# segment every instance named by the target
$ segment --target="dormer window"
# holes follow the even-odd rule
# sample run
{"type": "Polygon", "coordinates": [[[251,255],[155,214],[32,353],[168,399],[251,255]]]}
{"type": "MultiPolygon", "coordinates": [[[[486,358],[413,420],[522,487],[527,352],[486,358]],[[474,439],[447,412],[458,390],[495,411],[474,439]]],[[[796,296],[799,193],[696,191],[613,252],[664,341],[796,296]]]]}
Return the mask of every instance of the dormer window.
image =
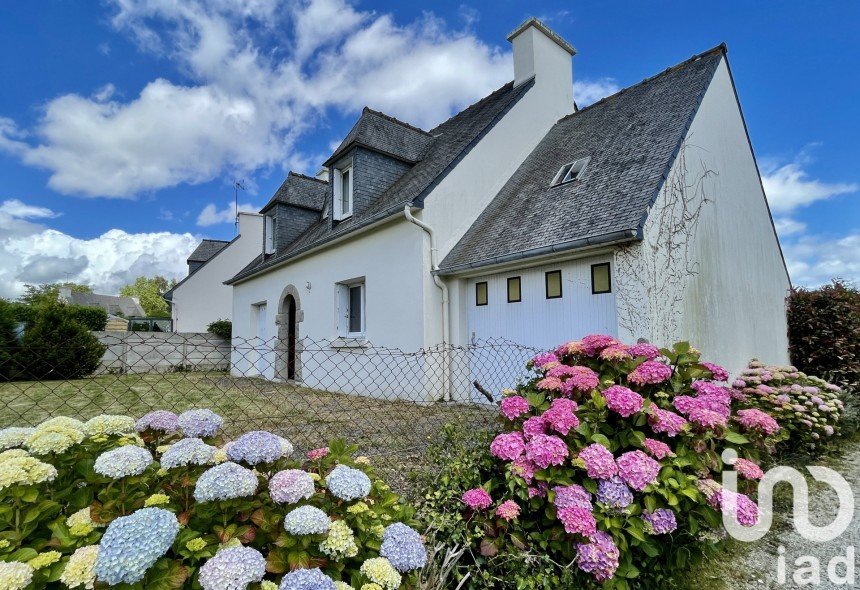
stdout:
{"type": "Polygon", "coordinates": [[[271,254],[275,252],[276,244],[276,235],[277,221],[275,215],[267,215],[265,218],[265,237],[264,241],[265,245],[265,254],[271,254]]]}
{"type": "Polygon", "coordinates": [[[561,168],[552,181],[551,186],[556,186],[570,182],[572,182],[582,178],[587,164],[590,159],[586,157],[576,160],[561,167],[561,168]]]}
{"type": "Polygon", "coordinates": [[[334,170],[334,220],[341,220],[350,217],[353,211],[353,180],[352,167],[351,163],[334,170]]]}

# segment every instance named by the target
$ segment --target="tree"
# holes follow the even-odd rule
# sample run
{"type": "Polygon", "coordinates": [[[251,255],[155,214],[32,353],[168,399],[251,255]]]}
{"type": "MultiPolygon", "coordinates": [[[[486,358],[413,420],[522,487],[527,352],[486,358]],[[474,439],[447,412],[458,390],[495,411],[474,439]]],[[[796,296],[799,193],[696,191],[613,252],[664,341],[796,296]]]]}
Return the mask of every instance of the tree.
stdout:
{"type": "Polygon", "coordinates": [[[169,308],[167,302],[163,299],[163,295],[177,284],[175,279],[168,280],[164,277],[159,275],[154,277],[139,277],[132,283],[121,288],[120,293],[121,296],[138,297],[141,306],[149,317],[170,317],[169,308]]]}
{"type": "Polygon", "coordinates": [[[25,378],[42,380],[53,379],[73,379],[89,375],[98,369],[102,357],[106,349],[89,331],[86,327],[74,318],[68,306],[54,304],[39,307],[35,322],[24,332],[17,355],[19,359],[17,363],[23,370],[25,378]]]}
{"type": "Polygon", "coordinates": [[[83,293],[92,293],[92,288],[88,285],[70,282],[63,282],[59,283],[48,283],[37,285],[25,284],[25,292],[19,299],[20,302],[30,305],[37,305],[54,303],[58,302],[60,289],[65,287],[71,289],[72,292],[83,293]]]}

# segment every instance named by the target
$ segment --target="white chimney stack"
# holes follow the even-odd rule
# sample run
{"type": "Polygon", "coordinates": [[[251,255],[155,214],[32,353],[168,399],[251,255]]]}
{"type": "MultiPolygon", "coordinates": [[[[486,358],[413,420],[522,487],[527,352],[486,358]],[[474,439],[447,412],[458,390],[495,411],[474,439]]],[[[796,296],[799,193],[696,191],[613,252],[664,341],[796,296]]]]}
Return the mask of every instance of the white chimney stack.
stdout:
{"type": "Polygon", "coordinates": [[[534,78],[535,84],[551,91],[561,93],[560,98],[572,105],[573,93],[572,57],[576,54],[576,49],[536,18],[532,17],[515,29],[506,39],[513,44],[514,64],[514,86],[522,84],[534,78]]]}

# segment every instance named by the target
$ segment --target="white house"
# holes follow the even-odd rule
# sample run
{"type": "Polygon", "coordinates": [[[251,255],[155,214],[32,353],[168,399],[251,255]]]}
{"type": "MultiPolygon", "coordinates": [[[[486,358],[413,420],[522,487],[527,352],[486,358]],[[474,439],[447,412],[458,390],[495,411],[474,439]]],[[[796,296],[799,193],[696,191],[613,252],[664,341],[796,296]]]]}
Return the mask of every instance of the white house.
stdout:
{"type": "Polygon", "coordinates": [[[232,318],[232,288],[223,284],[224,278],[234,275],[246,266],[249,260],[260,252],[262,243],[264,216],[252,213],[239,213],[238,235],[232,241],[225,241],[204,239],[187,259],[189,274],[163,296],[170,305],[174,332],[206,332],[208,325],[213,321],[232,318]]]}
{"type": "MultiPolygon", "coordinates": [[[[296,199],[282,198],[278,207],[266,206],[265,246],[255,259],[232,279],[234,336],[258,342],[257,348],[234,353],[233,371],[294,380],[329,389],[375,394],[380,384],[357,385],[346,369],[371,345],[412,351],[444,342],[459,346],[481,339],[502,338],[544,349],[589,333],[607,333],[631,342],[643,339],[661,345],[685,338],[695,343],[707,358],[737,372],[753,355],[771,362],[788,361],[784,300],[790,285],[723,46],[716,47],[585,108],[577,109],[572,98],[572,47],[536,19],[528,19],[509,36],[514,52],[513,81],[428,132],[367,108],[324,166],[323,180],[292,175],[296,199]],[[302,371],[306,339],[329,341],[328,365],[302,371]]],[[[400,369],[417,388],[397,392],[412,399],[468,398],[470,386],[448,378],[451,359],[442,359],[442,368],[416,362],[400,369]]]]}

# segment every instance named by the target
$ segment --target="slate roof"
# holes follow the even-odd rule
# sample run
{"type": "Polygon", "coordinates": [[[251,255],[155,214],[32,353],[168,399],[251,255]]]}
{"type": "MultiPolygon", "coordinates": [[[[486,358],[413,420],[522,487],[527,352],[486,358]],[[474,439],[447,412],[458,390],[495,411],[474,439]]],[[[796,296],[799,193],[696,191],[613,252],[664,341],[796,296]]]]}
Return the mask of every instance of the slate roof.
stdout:
{"type": "Polygon", "coordinates": [[[258,256],[225,284],[233,284],[279,264],[306,251],[343,236],[353,231],[402,213],[405,205],[423,206],[423,199],[493,126],[533,85],[533,80],[515,87],[511,81],[428,132],[431,138],[420,160],[416,163],[363,212],[339,223],[332,228],[329,220],[325,219],[310,228],[284,250],[268,257],[258,256]]]}
{"type": "Polygon", "coordinates": [[[289,171],[288,176],[266,205],[261,209],[260,213],[264,213],[270,208],[277,203],[297,206],[316,211],[322,211],[328,193],[328,183],[322,180],[289,171]]]}
{"type": "Polygon", "coordinates": [[[411,163],[419,161],[433,139],[432,134],[365,106],[359,119],[329,159],[323,164],[328,167],[355,145],[362,146],[411,163]]]}
{"type": "Polygon", "coordinates": [[[214,256],[230,243],[229,241],[219,240],[204,239],[191,254],[187,259],[187,262],[206,262],[214,256]]]}
{"type": "Polygon", "coordinates": [[[641,227],[678,151],[707,88],[725,52],[725,46],[721,45],[559,120],[523,163],[440,265],[440,273],[445,274],[522,257],[601,242],[641,239],[641,227]],[[586,157],[590,158],[582,179],[552,187],[551,182],[563,164],[586,157]]]}
{"type": "Polygon", "coordinates": [[[74,304],[89,307],[100,307],[112,315],[119,313],[127,317],[145,317],[146,313],[137,301],[131,297],[104,295],[92,293],[73,292],[64,295],[63,298],[70,304],[74,304]]]}

